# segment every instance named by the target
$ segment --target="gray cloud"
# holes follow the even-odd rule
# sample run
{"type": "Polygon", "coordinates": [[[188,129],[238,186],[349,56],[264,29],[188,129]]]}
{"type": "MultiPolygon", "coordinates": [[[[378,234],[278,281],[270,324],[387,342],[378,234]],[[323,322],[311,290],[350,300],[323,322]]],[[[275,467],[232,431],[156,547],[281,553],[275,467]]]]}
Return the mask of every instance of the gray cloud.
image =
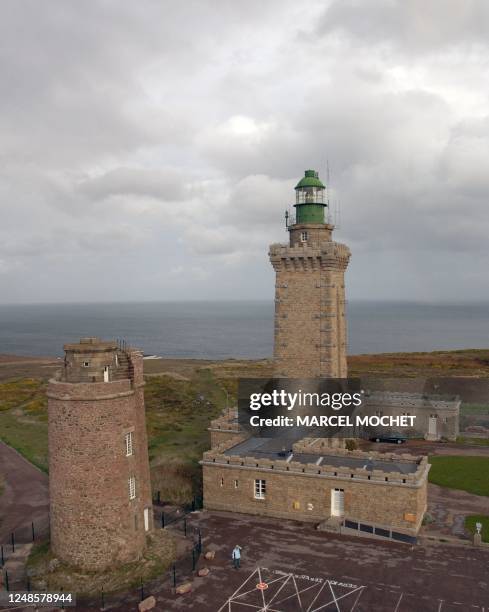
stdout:
{"type": "Polygon", "coordinates": [[[367,45],[389,44],[391,47],[416,54],[441,51],[460,45],[488,45],[487,34],[489,24],[489,6],[485,2],[478,0],[460,2],[453,0],[372,0],[367,3],[359,2],[355,0],[333,0],[325,11],[318,25],[318,31],[324,33],[339,31],[367,45]]]}
{"type": "Polygon", "coordinates": [[[347,278],[350,298],[460,299],[488,299],[487,271],[489,122],[486,49],[489,38],[489,9],[483,0],[466,2],[379,0],[363,3],[346,0],[312,1],[306,7],[293,1],[247,2],[125,3],[96,0],[82,5],[60,1],[8,0],[0,6],[0,70],[3,76],[0,103],[0,266],[1,302],[63,300],[272,297],[274,276],[267,260],[267,244],[287,239],[283,215],[293,202],[293,187],[307,166],[318,169],[324,178],[327,159],[331,168],[330,200],[341,203],[337,238],[348,243],[354,252],[347,278]]]}

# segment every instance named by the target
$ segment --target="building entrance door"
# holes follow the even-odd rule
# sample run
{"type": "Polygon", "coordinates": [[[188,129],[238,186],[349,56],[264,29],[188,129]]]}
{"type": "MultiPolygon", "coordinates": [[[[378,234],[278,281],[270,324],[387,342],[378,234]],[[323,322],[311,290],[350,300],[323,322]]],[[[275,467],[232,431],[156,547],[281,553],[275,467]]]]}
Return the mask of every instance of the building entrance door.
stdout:
{"type": "Polygon", "coordinates": [[[104,382],[109,382],[109,370],[108,366],[104,366],[104,370],[103,374],[104,378],[104,382]]]}
{"type": "Polygon", "coordinates": [[[429,420],[429,426],[428,431],[429,435],[431,435],[436,436],[437,432],[437,418],[435,417],[431,417],[430,415],[429,420]]]}
{"type": "Polygon", "coordinates": [[[344,515],[344,490],[336,488],[331,490],[331,516],[340,517],[344,515]]]}

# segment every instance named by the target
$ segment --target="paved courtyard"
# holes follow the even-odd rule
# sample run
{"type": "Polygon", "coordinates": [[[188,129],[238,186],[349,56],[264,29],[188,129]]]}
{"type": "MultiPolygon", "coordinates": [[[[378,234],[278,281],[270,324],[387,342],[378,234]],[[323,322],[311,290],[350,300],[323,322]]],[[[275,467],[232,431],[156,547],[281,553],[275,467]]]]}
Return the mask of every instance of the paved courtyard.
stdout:
{"type": "Polygon", "coordinates": [[[193,516],[192,523],[200,526],[204,535],[204,550],[210,548],[216,551],[215,560],[205,563],[212,571],[207,577],[194,579],[192,593],[181,596],[162,594],[158,610],[177,610],[225,612],[242,612],[256,610],[275,612],[315,611],[358,612],[435,612],[472,611],[489,612],[489,549],[476,549],[469,546],[411,546],[335,536],[318,532],[311,526],[293,522],[219,513],[201,513],[193,516]],[[230,555],[235,543],[243,546],[242,568],[238,570],[232,569],[230,555]]]}

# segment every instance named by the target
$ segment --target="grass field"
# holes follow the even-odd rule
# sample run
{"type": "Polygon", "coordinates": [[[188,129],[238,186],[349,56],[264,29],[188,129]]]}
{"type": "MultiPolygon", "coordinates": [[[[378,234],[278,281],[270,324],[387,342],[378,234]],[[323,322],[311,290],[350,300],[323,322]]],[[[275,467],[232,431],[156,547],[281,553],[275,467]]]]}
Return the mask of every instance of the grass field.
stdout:
{"type": "Polygon", "coordinates": [[[464,349],[449,351],[437,351],[421,353],[389,353],[373,355],[355,355],[348,358],[349,375],[353,377],[365,375],[371,376],[414,377],[447,377],[456,376],[489,377],[489,349],[464,349]]]}
{"type": "Polygon", "coordinates": [[[478,438],[459,436],[456,440],[458,444],[459,443],[463,445],[489,446],[489,438],[478,438]]]}
{"type": "Polygon", "coordinates": [[[198,462],[204,451],[210,448],[209,421],[219,415],[226,405],[226,388],[217,381],[211,369],[202,369],[195,372],[189,380],[180,380],[170,376],[153,376],[148,378],[145,390],[145,396],[150,463],[152,467],[152,484],[154,491],[160,491],[162,499],[179,502],[190,501],[193,495],[200,490],[201,472],[198,462]]]}
{"type": "MultiPolygon", "coordinates": [[[[198,463],[203,451],[209,448],[209,436],[207,428],[211,419],[218,415],[225,406],[228,397],[231,405],[236,394],[238,377],[266,377],[272,375],[273,365],[271,360],[245,360],[231,359],[220,361],[181,359],[145,360],[145,391],[148,437],[153,489],[161,492],[162,498],[172,501],[189,501],[194,493],[199,490],[201,473],[198,463]]],[[[45,395],[47,380],[59,366],[59,362],[42,360],[24,361],[10,357],[2,360],[0,355],[0,438],[18,450],[28,459],[43,470],[47,471],[47,403],[45,395]]],[[[489,377],[489,349],[425,353],[406,353],[350,356],[348,360],[350,376],[415,377],[462,375],[489,377]]],[[[470,404],[463,407],[466,418],[483,418],[488,406],[470,404]]],[[[446,481],[449,474],[438,474],[439,468],[434,466],[431,477],[446,481]]],[[[463,484],[465,476],[461,476],[456,485],[463,484]]],[[[471,438],[470,444],[483,444],[471,438]]]]}
{"type": "Polygon", "coordinates": [[[428,459],[432,466],[429,473],[429,481],[438,485],[450,488],[463,490],[476,495],[489,496],[489,457],[467,456],[432,456],[428,459]]]}
{"type": "Polygon", "coordinates": [[[0,413],[0,439],[17,450],[32,463],[47,473],[48,464],[47,447],[47,422],[43,414],[41,418],[27,418],[24,412],[17,408],[16,411],[5,411],[0,413]]]}
{"type": "Polygon", "coordinates": [[[472,415],[489,415],[489,404],[482,405],[480,404],[463,403],[461,406],[461,414],[472,415]]]}
{"type": "MultiPolygon", "coordinates": [[[[171,375],[149,376],[146,381],[145,396],[149,452],[151,466],[153,489],[160,492],[163,499],[175,502],[188,502],[199,491],[201,475],[198,462],[203,452],[210,447],[210,438],[207,430],[210,420],[219,414],[226,405],[227,397],[232,401],[234,379],[217,379],[212,368],[197,368],[187,377],[176,377],[171,375]]],[[[48,466],[46,381],[39,379],[19,379],[0,384],[0,439],[16,449],[36,466],[47,472],[48,466]]]]}
{"type": "Polygon", "coordinates": [[[470,533],[475,534],[476,532],[476,523],[478,522],[482,524],[482,528],[481,533],[482,537],[482,541],[489,543],[489,516],[485,515],[470,515],[465,518],[465,526],[470,533]]]}

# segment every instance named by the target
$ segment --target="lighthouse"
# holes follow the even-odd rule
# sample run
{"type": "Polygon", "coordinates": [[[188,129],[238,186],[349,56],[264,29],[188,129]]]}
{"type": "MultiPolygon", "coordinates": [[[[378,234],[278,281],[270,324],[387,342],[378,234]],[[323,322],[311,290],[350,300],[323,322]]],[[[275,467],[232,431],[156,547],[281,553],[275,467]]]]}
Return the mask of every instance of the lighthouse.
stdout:
{"type": "Polygon", "coordinates": [[[49,477],[51,552],[67,564],[89,571],[100,571],[140,559],[146,547],[146,537],[153,528],[153,517],[144,400],[143,355],[140,351],[111,341],[107,342],[94,337],[86,337],[75,343],[65,345],[64,367],[48,385],[49,477]]]}
{"type": "Polygon", "coordinates": [[[289,235],[289,244],[271,244],[269,251],[270,261],[276,273],[275,294],[274,373],[276,377],[299,378],[315,378],[322,377],[343,378],[347,376],[346,350],[347,346],[347,329],[345,311],[345,273],[350,257],[350,249],[345,245],[332,240],[334,225],[329,222],[326,189],[316,170],[306,170],[304,176],[295,187],[295,214],[286,214],[286,224],[289,235]]]}

